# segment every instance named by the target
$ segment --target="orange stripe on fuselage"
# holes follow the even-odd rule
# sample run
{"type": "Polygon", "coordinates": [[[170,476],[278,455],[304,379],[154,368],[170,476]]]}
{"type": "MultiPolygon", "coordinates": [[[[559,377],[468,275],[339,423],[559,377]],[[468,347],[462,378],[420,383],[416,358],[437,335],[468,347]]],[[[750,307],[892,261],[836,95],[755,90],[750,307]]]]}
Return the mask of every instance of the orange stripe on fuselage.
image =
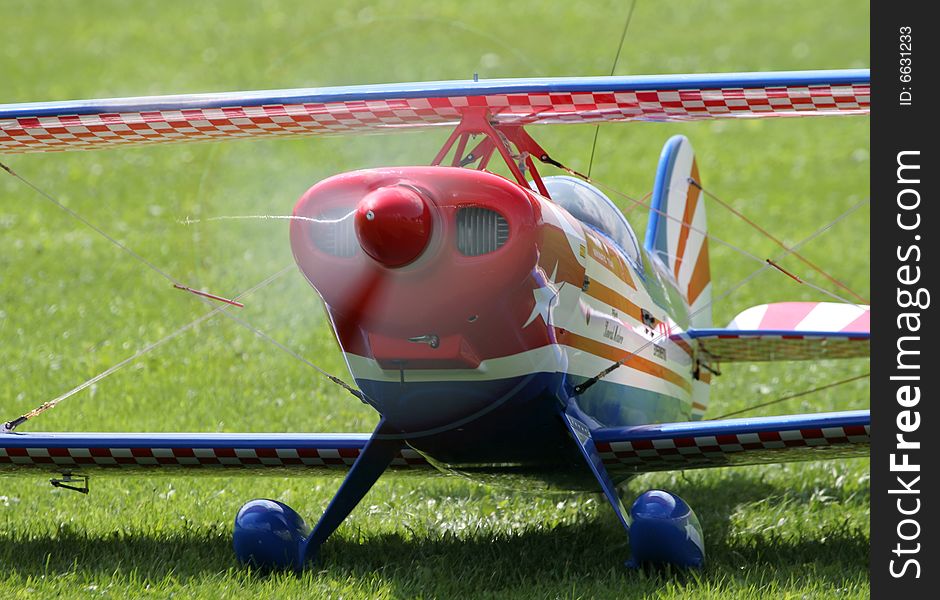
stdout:
{"type": "Polygon", "coordinates": [[[643,322],[641,307],[631,301],[615,290],[610,288],[595,280],[591,280],[586,291],[587,295],[608,305],[628,315],[641,323],[643,322]]]}
{"type": "MultiPolygon", "coordinates": [[[[690,231],[690,228],[701,192],[698,187],[689,183],[687,189],[687,193],[675,258],[674,277],[678,282],[680,268],[684,258],[684,253],[690,231]]],[[[698,183],[699,175],[697,167],[697,162],[693,159],[691,171],[691,178],[698,183]]]]}
{"type": "Polygon", "coordinates": [[[685,340],[680,337],[670,337],[670,341],[684,351],[689,357],[693,357],[693,351],[691,346],[685,340]]]}
{"type": "MultiPolygon", "coordinates": [[[[585,295],[604,303],[631,317],[640,323],[643,323],[642,310],[640,306],[632,302],[617,291],[607,287],[595,280],[591,280],[585,295]]],[[[691,357],[692,355],[692,349],[688,344],[679,338],[673,339],[669,338],[668,341],[676,344],[677,347],[691,357]]],[[[667,341],[664,336],[663,341],[667,341]]]]}
{"type": "Polygon", "coordinates": [[[599,263],[622,281],[634,289],[638,289],[632,277],[628,266],[619,251],[615,250],[605,243],[594,234],[585,228],[586,238],[589,256],[599,263]]]}
{"type": "Polygon", "coordinates": [[[567,234],[562,230],[552,225],[546,224],[543,229],[541,242],[542,246],[538,265],[547,273],[552,273],[553,269],[557,269],[555,283],[567,282],[580,288],[583,284],[585,269],[574,254],[567,234]]]}
{"type": "Polygon", "coordinates": [[[687,392],[691,392],[691,385],[686,378],[662,365],[656,363],[637,354],[631,354],[621,349],[615,348],[604,343],[567,331],[565,344],[572,347],[615,362],[624,360],[623,366],[631,368],[648,374],[673,384],[683,389],[687,392]]]}

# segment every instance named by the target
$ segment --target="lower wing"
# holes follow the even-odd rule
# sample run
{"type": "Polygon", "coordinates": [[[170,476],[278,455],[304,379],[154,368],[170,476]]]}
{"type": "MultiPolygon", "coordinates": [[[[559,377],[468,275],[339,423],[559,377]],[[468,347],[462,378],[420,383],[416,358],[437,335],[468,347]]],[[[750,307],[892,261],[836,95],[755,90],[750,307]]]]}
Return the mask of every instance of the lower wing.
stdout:
{"type": "MultiPolygon", "coordinates": [[[[0,435],[0,474],[39,469],[58,473],[69,472],[145,470],[151,473],[187,470],[216,470],[227,475],[235,473],[282,475],[288,471],[294,474],[345,473],[359,457],[371,434],[140,434],[118,433],[26,433],[0,435]]],[[[829,413],[658,424],[654,425],[594,429],[591,434],[602,460],[610,470],[641,472],[868,456],[870,440],[870,410],[829,413]]],[[[389,467],[396,471],[435,470],[423,456],[403,445],[389,467]]]]}
{"type": "Polygon", "coordinates": [[[612,471],[641,472],[773,463],[868,456],[870,443],[870,410],[659,424],[653,425],[595,429],[591,434],[605,466],[612,471]]]}
{"type": "MultiPolygon", "coordinates": [[[[281,475],[285,472],[318,474],[334,471],[344,474],[356,460],[371,437],[370,433],[332,434],[209,434],[205,433],[175,434],[147,433],[13,433],[0,436],[0,474],[26,469],[38,468],[59,473],[71,471],[118,471],[142,469],[152,472],[167,471],[178,472],[183,469],[217,470],[226,474],[244,472],[254,475],[266,474],[281,475]]],[[[403,445],[390,468],[402,470],[430,468],[429,464],[421,455],[403,445]]]]}

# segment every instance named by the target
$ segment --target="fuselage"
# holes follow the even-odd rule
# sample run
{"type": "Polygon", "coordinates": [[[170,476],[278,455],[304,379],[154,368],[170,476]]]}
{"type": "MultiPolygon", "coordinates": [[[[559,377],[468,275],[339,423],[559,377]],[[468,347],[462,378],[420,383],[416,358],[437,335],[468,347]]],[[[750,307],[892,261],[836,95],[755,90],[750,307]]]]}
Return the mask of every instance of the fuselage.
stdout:
{"type": "Polygon", "coordinates": [[[693,404],[693,385],[708,385],[693,378],[694,348],[670,335],[688,328],[688,308],[672,277],[638,242],[623,217],[598,190],[567,178],[546,178],[552,199],[489,172],[446,167],[408,167],[364,170],[335,176],[312,187],[298,202],[290,235],[297,264],[324,300],[349,370],[370,403],[419,451],[440,467],[483,473],[495,467],[535,473],[580,459],[572,453],[557,408],[573,400],[591,427],[634,425],[697,419],[705,409],[700,393],[693,404]],[[620,360],[623,364],[577,395],[573,389],[620,360]]]}

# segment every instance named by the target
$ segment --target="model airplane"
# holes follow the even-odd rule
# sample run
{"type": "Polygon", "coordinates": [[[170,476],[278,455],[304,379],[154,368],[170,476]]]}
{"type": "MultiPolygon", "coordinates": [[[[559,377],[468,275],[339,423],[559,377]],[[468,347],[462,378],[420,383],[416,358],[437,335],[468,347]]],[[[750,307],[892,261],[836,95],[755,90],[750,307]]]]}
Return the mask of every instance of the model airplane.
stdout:
{"type": "Polygon", "coordinates": [[[701,527],[690,507],[673,493],[655,490],[642,494],[627,511],[614,485],[642,472],[868,455],[870,411],[704,421],[712,377],[728,362],[865,357],[869,355],[869,307],[850,303],[783,303],[750,307],[725,328],[713,328],[705,199],[691,144],[681,135],[666,142],[656,174],[646,238],[641,244],[621,212],[595,185],[572,176],[540,177],[535,162],[562,166],[531,138],[526,126],[544,123],[582,123],[869,114],[868,70],[769,73],[473,81],[0,105],[0,153],[55,151],[242,137],[394,131],[409,127],[449,126],[454,129],[430,166],[368,169],[337,175],[314,185],[296,204],[289,238],[298,267],[324,300],[359,396],[381,416],[373,434],[19,433],[12,422],[0,439],[0,472],[41,468],[63,474],[59,486],[97,470],[186,468],[187,475],[233,468],[284,473],[350,469],[335,497],[312,531],[294,511],[280,502],[256,499],[244,505],[235,519],[234,548],[240,561],[262,567],[303,568],[386,469],[434,469],[483,477],[498,474],[570,489],[603,491],[631,540],[632,562],[700,566],[705,556],[701,527]],[[505,161],[510,178],[485,170],[494,155],[505,161]]]}

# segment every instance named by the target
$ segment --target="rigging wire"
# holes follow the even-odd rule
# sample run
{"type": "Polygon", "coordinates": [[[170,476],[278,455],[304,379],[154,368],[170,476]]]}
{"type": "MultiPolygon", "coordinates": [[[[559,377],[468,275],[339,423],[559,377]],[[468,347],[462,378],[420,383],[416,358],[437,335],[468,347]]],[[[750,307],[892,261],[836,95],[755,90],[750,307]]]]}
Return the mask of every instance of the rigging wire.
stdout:
{"type": "Polygon", "coordinates": [[[101,380],[140,357],[194,327],[212,316],[220,313],[299,360],[364,402],[368,401],[365,395],[338,377],[324,370],[260,330],[225,310],[226,305],[243,306],[236,300],[269,284],[292,268],[292,264],[232,299],[201,292],[183,284],[178,280],[132,249],[118,240],[74,210],[68,207],[49,193],[37,186],[4,163],[0,162],[2,169],[72,217],[91,229],[136,260],[172,283],[174,288],[192,292],[204,303],[215,308],[205,314],[157,341],[147,345],[137,352],[65,393],[41,405],[18,418],[7,422],[0,427],[0,432],[12,432],[14,428],[31,418],[56,406],[62,401],[101,380]],[[217,300],[225,304],[215,305],[209,300],[217,300]]]}
{"type": "Polygon", "coordinates": [[[762,259],[743,248],[736,246],[717,237],[705,230],[698,228],[676,216],[649,205],[609,185],[605,184],[566,166],[546,155],[539,158],[544,163],[553,165],[572,175],[580,178],[610,193],[623,198],[638,206],[643,207],[665,218],[677,222],[683,227],[719,244],[727,247],[765,266],[772,266],[799,283],[807,286],[842,303],[859,306],[859,305],[833,292],[781,269],[775,264],[769,264],[766,259],[762,259]]]}
{"type": "Polygon", "coordinates": [[[4,163],[0,162],[0,167],[9,174],[20,181],[73,218],[90,228],[118,248],[163,277],[174,284],[183,284],[169,274],[127,246],[81,215],[58,200],[49,193],[37,186],[4,163]]]}
{"type": "Polygon", "coordinates": [[[714,418],[714,420],[719,420],[776,404],[782,402],[811,394],[817,392],[835,387],[870,377],[870,373],[865,373],[860,375],[821,386],[782,396],[776,399],[724,414],[714,418]]]}
{"type": "MultiPolygon", "coordinates": [[[[131,355],[64,393],[40,405],[17,418],[2,424],[2,432],[9,433],[26,421],[53,408],[66,399],[87,388],[117,371],[144,355],[168,342],[227,308],[225,305],[218,305],[208,312],[180,327],[158,340],[148,344],[131,355]]],[[[246,296],[266,286],[290,270],[292,266],[288,266],[241,293],[236,298],[246,296]]]]}
{"type": "MultiPolygon", "coordinates": [[[[780,247],[786,250],[787,246],[780,240],[768,231],[729,204],[720,199],[717,195],[706,189],[695,179],[690,177],[687,181],[696,187],[708,197],[739,218],[780,247]]],[[[793,256],[818,273],[859,300],[864,303],[869,302],[863,297],[854,291],[845,284],[799,253],[793,252],[793,256]]],[[[776,268],[780,269],[780,267],[774,264],[776,268]]]]}
{"type": "MultiPolygon", "coordinates": [[[[801,277],[794,277],[792,273],[784,271],[774,264],[769,264],[766,259],[762,259],[748,251],[723,240],[704,230],[697,228],[677,217],[659,209],[655,209],[608,185],[592,180],[597,186],[647,208],[666,218],[677,222],[691,231],[698,233],[709,239],[727,247],[757,262],[772,266],[799,283],[807,286],[829,297],[842,303],[859,306],[857,302],[853,302],[838,294],[813,283],[801,277]]],[[[784,256],[790,253],[785,251],[784,256]]]]}
{"type": "Polygon", "coordinates": [[[73,218],[84,224],[121,250],[170,282],[174,288],[186,291],[208,298],[241,307],[238,303],[217,295],[200,292],[191,287],[186,285],[126,245],[110,235],[101,228],[61,202],[49,193],[37,186],[4,163],[0,162],[0,167],[9,174],[20,181],[73,218]]]}
{"type": "Polygon", "coordinates": [[[356,211],[354,210],[340,217],[330,219],[322,218],[316,218],[298,215],[229,215],[195,219],[188,217],[179,221],[180,224],[189,225],[198,224],[204,222],[208,222],[230,220],[293,220],[323,224],[333,224],[340,223],[354,215],[356,211]]]}
{"type": "MultiPolygon", "coordinates": [[[[613,363],[598,374],[575,387],[575,392],[580,394],[627,362],[639,353],[657,342],[661,341],[667,337],[666,333],[662,333],[636,349],[627,353],[623,358],[613,363]]],[[[821,235],[865,205],[870,202],[870,198],[865,198],[810,235],[792,247],[785,250],[775,258],[778,262],[807,243],[821,235]]],[[[761,266],[737,283],[689,315],[690,318],[698,314],[731,295],[765,270],[770,267],[770,262],[765,262],[761,266]]]]}
{"type": "MultiPolygon", "coordinates": [[[[617,48],[617,50],[609,75],[614,76],[619,61],[628,30],[632,21],[634,10],[636,6],[637,0],[633,0],[626,18],[625,22],[617,48]]],[[[595,128],[587,173],[589,178],[592,171],[593,162],[599,133],[600,126],[598,123],[595,128]]]]}
{"type": "MultiPolygon", "coordinates": [[[[338,385],[363,402],[374,406],[374,403],[362,392],[354,388],[338,377],[326,371],[292,349],[274,338],[262,330],[254,326],[237,316],[229,314],[228,316],[233,320],[262,339],[282,350],[313,369],[336,385],[338,385]]],[[[287,269],[292,269],[294,265],[290,265],[287,269]]]]}

